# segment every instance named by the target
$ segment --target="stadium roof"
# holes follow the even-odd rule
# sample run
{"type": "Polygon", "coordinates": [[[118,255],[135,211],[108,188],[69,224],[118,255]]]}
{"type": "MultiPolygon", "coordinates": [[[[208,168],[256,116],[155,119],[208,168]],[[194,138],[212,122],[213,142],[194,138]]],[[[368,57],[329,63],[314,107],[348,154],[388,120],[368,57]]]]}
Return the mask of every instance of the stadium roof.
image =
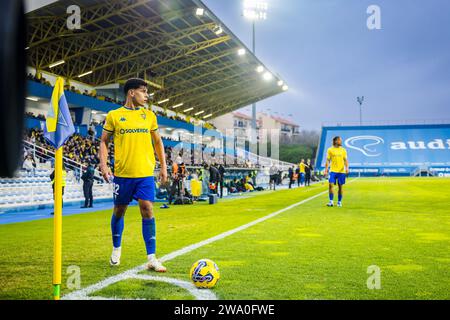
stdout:
{"type": "Polygon", "coordinates": [[[28,13],[28,64],[38,70],[50,72],[97,87],[121,82],[131,77],[139,76],[148,80],[153,84],[155,104],[173,110],[190,115],[206,116],[210,114],[214,117],[227,113],[282,92],[283,88],[276,83],[281,79],[274,74],[272,80],[263,80],[261,69],[257,72],[257,68],[261,66],[268,70],[222,22],[200,0],[107,0],[103,1],[87,0],[61,0],[28,13]],[[67,7],[75,4],[81,8],[81,30],[71,30],[67,29],[67,7]]]}

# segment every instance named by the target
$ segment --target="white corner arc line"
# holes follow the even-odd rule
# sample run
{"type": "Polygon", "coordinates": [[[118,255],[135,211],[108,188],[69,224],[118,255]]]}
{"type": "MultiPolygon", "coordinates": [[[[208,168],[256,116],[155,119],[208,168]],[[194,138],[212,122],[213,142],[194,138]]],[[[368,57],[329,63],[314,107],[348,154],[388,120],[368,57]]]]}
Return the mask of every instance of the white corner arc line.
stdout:
{"type": "MultiPolygon", "coordinates": [[[[168,261],[204,246],[217,241],[258,224],[294,208],[317,198],[329,192],[326,190],[315,195],[270,214],[231,230],[225,232],[213,237],[185,247],[163,256],[160,260],[163,262],[168,261]]],[[[140,277],[139,272],[145,270],[146,263],[119,274],[112,276],[86,287],[72,292],[62,297],[65,300],[82,300],[91,299],[89,295],[106,287],[126,279],[140,277]]],[[[352,182],[358,178],[349,181],[352,182]]]]}
{"type": "MultiPolygon", "coordinates": [[[[213,291],[206,289],[200,289],[196,287],[190,282],[173,278],[158,276],[149,275],[141,274],[136,274],[133,276],[128,277],[125,279],[133,279],[153,281],[168,283],[179,287],[187,291],[197,300],[217,300],[217,296],[215,295],[213,291]]],[[[148,300],[141,298],[122,298],[114,296],[115,297],[88,296],[84,299],[91,300],[148,300]]]]}
{"type": "Polygon", "coordinates": [[[133,278],[135,279],[155,281],[163,282],[175,285],[182,288],[186,290],[198,300],[217,300],[217,296],[210,290],[200,289],[190,282],[172,278],[166,277],[157,276],[142,274],[136,274],[133,278]]]}

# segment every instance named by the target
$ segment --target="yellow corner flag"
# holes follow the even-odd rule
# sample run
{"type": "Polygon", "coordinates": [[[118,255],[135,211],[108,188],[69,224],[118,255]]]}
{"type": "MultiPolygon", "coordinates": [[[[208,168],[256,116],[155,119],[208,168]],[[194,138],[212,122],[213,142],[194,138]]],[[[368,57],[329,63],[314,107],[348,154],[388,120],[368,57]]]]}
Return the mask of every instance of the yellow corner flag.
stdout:
{"type": "Polygon", "coordinates": [[[53,271],[53,286],[54,290],[53,295],[55,300],[59,300],[60,296],[62,261],[62,195],[63,145],[67,140],[75,131],[68,107],[67,101],[64,94],[64,79],[59,77],[56,81],[52,95],[49,109],[46,120],[46,125],[44,129],[44,137],[55,149],[54,184],[54,236],[53,234],[54,245],[53,256],[54,254],[53,271]]]}

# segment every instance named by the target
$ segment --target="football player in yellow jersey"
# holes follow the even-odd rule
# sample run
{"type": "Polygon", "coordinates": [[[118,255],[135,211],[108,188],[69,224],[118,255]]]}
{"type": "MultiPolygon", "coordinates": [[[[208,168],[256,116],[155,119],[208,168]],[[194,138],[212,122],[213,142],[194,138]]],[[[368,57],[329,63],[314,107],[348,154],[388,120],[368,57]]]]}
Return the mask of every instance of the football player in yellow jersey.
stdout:
{"type": "Polygon", "coordinates": [[[147,268],[159,272],[163,272],[167,270],[155,256],[156,246],[156,235],[155,220],[153,212],[153,204],[155,196],[155,183],[154,176],[155,160],[154,151],[160,163],[160,172],[159,176],[161,183],[165,183],[167,179],[167,169],[163,143],[158,130],[157,118],[153,112],[144,108],[148,100],[147,83],[141,79],[130,79],[125,83],[124,92],[127,98],[124,107],[108,112],[103,130],[100,146],[100,169],[105,180],[109,182],[113,181],[114,195],[114,209],[111,222],[113,249],[110,261],[111,265],[116,266],[120,264],[121,248],[121,240],[124,227],[124,216],[130,202],[134,199],[138,201],[142,218],[142,233],[146,248],[148,260],[147,268]],[[114,177],[107,164],[108,154],[108,143],[113,136],[114,146],[114,177]]]}
{"type": "Polygon", "coordinates": [[[303,188],[305,181],[305,169],[306,165],[305,164],[305,160],[303,159],[301,159],[301,161],[299,165],[299,178],[298,176],[299,182],[299,186],[302,186],[303,188]]]}
{"type": "Polygon", "coordinates": [[[346,177],[349,172],[349,166],[346,149],[342,148],[342,141],[341,137],[333,137],[333,146],[327,150],[327,156],[324,175],[327,175],[329,167],[330,165],[329,184],[329,202],[327,206],[331,207],[335,204],[333,203],[334,195],[334,186],[337,182],[339,188],[338,193],[338,201],[337,206],[342,207],[343,190],[343,186],[345,183],[346,177]]]}

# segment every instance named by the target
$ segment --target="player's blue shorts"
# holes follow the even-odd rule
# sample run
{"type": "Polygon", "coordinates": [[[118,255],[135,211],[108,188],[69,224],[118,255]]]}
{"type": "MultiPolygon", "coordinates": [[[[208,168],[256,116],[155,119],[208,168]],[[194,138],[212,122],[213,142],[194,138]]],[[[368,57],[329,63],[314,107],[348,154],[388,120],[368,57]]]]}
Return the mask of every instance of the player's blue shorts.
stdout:
{"type": "Polygon", "coordinates": [[[145,200],[149,201],[154,202],[155,198],[155,181],[153,176],[149,177],[141,178],[128,178],[114,177],[113,193],[114,201],[114,205],[128,205],[133,199],[138,200],[145,200]]]}
{"type": "Polygon", "coordinates": [[[329,177],[329,183],[331,183],[336,184],[336,183],[340,185],[344,185],[346,181],[346,174],[344,173],[340,173],[330,172],[329,177]]]}

